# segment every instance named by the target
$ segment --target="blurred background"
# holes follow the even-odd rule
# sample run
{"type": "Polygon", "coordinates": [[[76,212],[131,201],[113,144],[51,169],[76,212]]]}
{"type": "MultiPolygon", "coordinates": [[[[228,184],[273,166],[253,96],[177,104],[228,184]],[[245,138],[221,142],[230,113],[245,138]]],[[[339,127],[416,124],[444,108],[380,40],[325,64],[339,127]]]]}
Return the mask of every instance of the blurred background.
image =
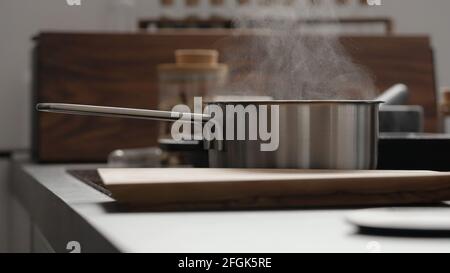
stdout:
{"type": "MultiPolygon", "coordinates": [[[[166,18],[181,19],[188,17],[208,18],[212,16],[234,17],[240,6],[239,1],[229,0],[221,1],[217,4],[211,4],[208,0],[192,1],[177,0],[168,2],[167,6],[161,1],[135,0],[83,0],[81,6],[68,6],[64,0],[2,0],[0,4],[0,34],[2,38],[0,50],[0,124],[2,128],[0,136],[0,150],[23,149],[30,148],[31,122],[31,97],[32,71],[31,52],[34,45],[33,37],[44,31],[79,32],[94,32],[130,30],[136,27],[138,19],[149,18],[157,19],[162,17],[166,18]]],[[[338,17],[385,17],[394,20],[396,34],[424,34],[430,36],[432,46],[435,52],[435,64],[439,91],[445,86],[450,86],[450,36],[448,32],[450,18],[446,13],[450,8],[450,2],[446,0],[423,1],[419,0],[383,0],[381,6],[362,6],[359,0],[350,0],[336,6],[335,11],[338,17]]],[[[249,6],[244,6],[245,12],[261,4],[262,1],[249,1],[249,6]]]]}
{"type": "MultiPolygon", "coordinates": [[[[426,133],[449,133],[450,97],[450,48],[449,17],[450,1],[442,0],[255,0],[84,0],[77,1],[52,0],[0,0],[0,203],[6,200],[11,155],[16,151],[32,151],[33,160],[40,163],[103,163],[115,149],[131,149],[157,146],[161,132],[155,123],[143,121],[128,121],[100,118],[73,117],[37,113],[33,106],[39,102],[59,102],[118,106],[150,109],[175,104],[169,98],[158,95],[164,89],[170,94],[174,83],[171,66],[175,61],[175,51],[181,49],[216,49],[224,66],[218,66],[214,51],[205,51],[206,56],[212,57],[217,82],[221,82],[227,64],[231,72],[237,69],[222,58],[228,54],[227,47],[217,42],[235,35],[237,28],[245,28],[247,36],[258,35],[256,29],[261,18],[279,20],[281,15],[302,14],[296,19],[301,26],[337,26],[342,44],[357,64],[366,68],[372,76],[380,93],[397,84],[405,84],[410,97],[401,103],[412,107],[386,109],[384,131],[389,132],[426,133]],[[394,125],[390,123],[399,111],[404,114],[394,125]]],[[[414,143],[403,151],[417,150],[414,156],[391,149],[397,142],[380,145],[384,152],[380,157],[383,168],[409,168],[398,163],[417,159],[432,162],[414,143]],[[399,159],[393,157],[400,154],[406,157],[399,159]]],[[[0,252],[5,251],[7,215],[24,213],[19,209],[9,213],[4,205],[0,204],[0,252]]],[[[435,152],[423,146],[426,153],[445,151],[444,147],[439,144],[435,152]]],[[[145,150],[143,154],[159,156],[156,150],[145,150]]],[[[441,166],[448,167],[444,161],[439,167],[435,165],[430,168],[442,170],[441,166]]],[[[190,88],[184,77],[182,90],[190,88]]],[[[447,156],[443,153],[441,158],[435,154],[434,163],[447,156]]],[[[429,168],[414,163],[410,167],[429,168]]],[[[444,141],[449,146],[449,136],[444,141]]],[[[200,79],[197,74],[192,81],[200,79]]],[[[169,150],[174,147],[166,145],[169,150]]]]}

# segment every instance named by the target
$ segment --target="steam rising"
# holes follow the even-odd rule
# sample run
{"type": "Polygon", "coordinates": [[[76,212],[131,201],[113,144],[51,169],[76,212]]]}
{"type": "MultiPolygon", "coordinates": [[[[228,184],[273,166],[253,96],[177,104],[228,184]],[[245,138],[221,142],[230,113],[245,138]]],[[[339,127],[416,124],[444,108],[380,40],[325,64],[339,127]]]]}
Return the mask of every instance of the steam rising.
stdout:
{"type": "MultiPolygon", "coordinates": [[[[298,25],[298,18],[334,18],[333,10],[330,4],[323,3],[321,7],[306,7],[302,9],[276,8],[270,8],[269,14],[260,13],[260,17],[255,21],[258,29],[263,29],[259,35],[246,35],[244,31],[240,34],[223,42],[225,62],[231,66],[231,80],[225,91],[227,94],[256,95],[270,96],[280,100],[316,100],[345,99],[354,100],[373,99],[376,93],[373,80],[365,69],[355,64],[340,43],[338,36],[339,29],[335,26],[317,27],[298,25]]],[[[244,28],[249,21],[247,16],[236,23],[244,28]]]]}

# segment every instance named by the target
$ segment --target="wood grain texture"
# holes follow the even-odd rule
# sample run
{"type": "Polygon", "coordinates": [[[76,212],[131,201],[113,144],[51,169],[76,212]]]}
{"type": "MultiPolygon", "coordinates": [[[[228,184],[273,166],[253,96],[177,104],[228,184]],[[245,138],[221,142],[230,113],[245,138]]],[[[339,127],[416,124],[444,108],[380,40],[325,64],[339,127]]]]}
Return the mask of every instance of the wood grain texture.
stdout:
{"type": "MultiPolygon", "coordinates": [[[[75,103],[152,109],[156,108],[158,100],[157,93],[158,89],[156,65],[173,61],[175,49],[217,49],[224,54],[222,40],[234,34],[233,30],[204,30],[200,32],[186,30],[184,31],[162,31],[156,34],[93,34],[43,33],[36,38],[34,73],[34,103],[45,102],[75,103]]],[[[41,162],[91,162],[104,161],[108,153],[117,148],[132,148],[156,145],[158,132],[157,123],[153,122],[70,116],[41,113],[35,113],[33,144],[34,158],[41,162]]],[[[355,62],[366,67],[376,78],[376,85],[381,91],[399,82],[407,84],[412,92],[410,103],[424,105],[426,114],[426,131],[433,132],[437,129],[436,92],[434,73],[433,55],[428,37],[388,37],[344,37],[340,40],[354,58],[355,62]]],[[[250,36],[257,34],[245,33],[250,36]]]]}
{"type": "Polygon", "coordinates": [[[98,171],[106,188],[112,192],[112,196],[120,203],[138,207],[165,209],[208,209],[212,208],[217,209],[277,208],[365,206],[382,205],[417,204],[440,202],[450,199],[450,173],[445,173],[422,171],[323,171],[227,169],[99,169],[98,171]]]}

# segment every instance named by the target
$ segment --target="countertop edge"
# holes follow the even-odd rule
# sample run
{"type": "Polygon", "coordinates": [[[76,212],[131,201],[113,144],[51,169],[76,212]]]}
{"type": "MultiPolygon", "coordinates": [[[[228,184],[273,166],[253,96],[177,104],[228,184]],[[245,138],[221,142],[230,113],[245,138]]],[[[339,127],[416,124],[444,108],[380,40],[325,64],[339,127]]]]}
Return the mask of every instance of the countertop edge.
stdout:
{"type": "MultiPolygon", "coordinates": [[[[62,199],[49,187],[30,173],[27,160],[20,156],[15,156],[12,163],[11,178],[11,192],[19,200],[29,213],[33,224],[37,226],[48,241],[53,249],[58,253],[65,253],[70,252],[67,248],[68,243],[74,241],[80,243],[82,253],[119,253],[124,251],[112,243],[110,239],[105,236],[90,223],[69,203],[62,199]]],[[[90,194],[102,194],[86,185],[79,183],[81,187],[85,187],[84,192],[91,191],[90,194]]],[[[104,199],[99,196],[98,201],[103,202],[109,198],[106,195],[104,199]]],[[[67,181],[57,181],[64,184],[67,181]]]]}

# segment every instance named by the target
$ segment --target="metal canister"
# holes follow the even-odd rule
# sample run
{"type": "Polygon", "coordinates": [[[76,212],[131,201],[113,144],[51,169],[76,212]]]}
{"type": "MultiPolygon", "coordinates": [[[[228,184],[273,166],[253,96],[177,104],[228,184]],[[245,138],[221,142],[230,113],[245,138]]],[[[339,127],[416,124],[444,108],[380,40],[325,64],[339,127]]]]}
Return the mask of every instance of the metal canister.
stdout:
{"type": "MultiPolygon", "coordinates": [[[[376,169],[377,165],[379,126],[379,108],[380,102],[376,101],[263,101],[252,102],[238,101],[236,102],[214,102],[222,107],[225,112],[228,105],[266,105],[270,107],[275,105],[279,107],[279,117],[277,121],[279,132],[278,136],[279,145],[276,150],[269,152],[261,150],[261,145],[267,141],[257,140],[226,140],[219,145],[207,142],[205,147],[209,149],[209,159],[210,167],[219,168],[278,168],[360,170],[376,169]]],[[[271,120],[271,117],[264,117],[258,116],[259,119],[271,120]]],[[[227,118],[233,118],[230,113],[226,113],[227,118]]],[[[243,130],[248,131],[248,122],[243,130]]]]}

